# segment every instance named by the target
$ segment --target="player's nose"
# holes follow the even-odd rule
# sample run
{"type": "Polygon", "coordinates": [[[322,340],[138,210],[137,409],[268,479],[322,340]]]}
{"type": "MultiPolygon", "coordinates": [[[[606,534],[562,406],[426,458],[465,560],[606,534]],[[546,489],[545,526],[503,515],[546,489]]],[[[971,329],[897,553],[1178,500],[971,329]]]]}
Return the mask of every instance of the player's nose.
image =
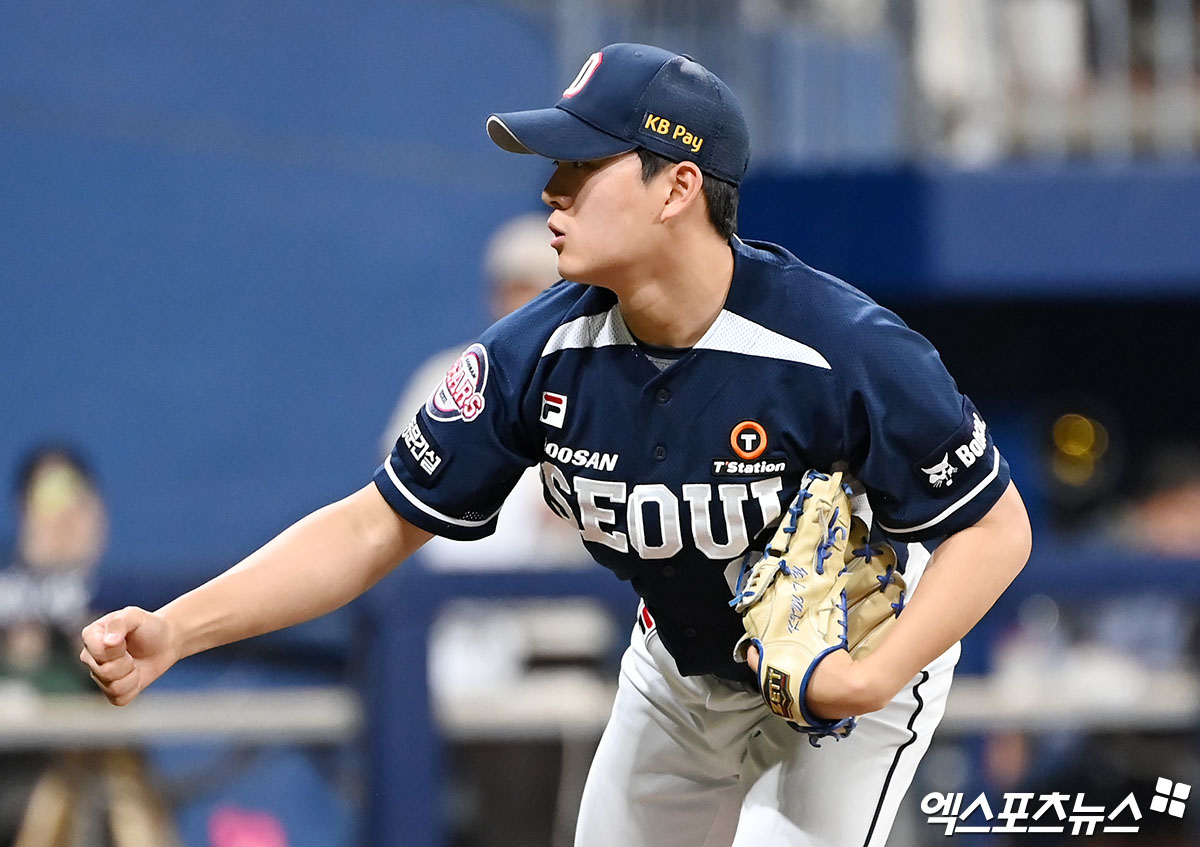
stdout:
{"type": "Polygon", "coordinates": [[[566,181],[562,175],[562,168],[558,167],[547,182],[541,194],[542,201],[548,206],[557,210],[566,209],[570,204],[570,195],[566,188],[566,181]]]}

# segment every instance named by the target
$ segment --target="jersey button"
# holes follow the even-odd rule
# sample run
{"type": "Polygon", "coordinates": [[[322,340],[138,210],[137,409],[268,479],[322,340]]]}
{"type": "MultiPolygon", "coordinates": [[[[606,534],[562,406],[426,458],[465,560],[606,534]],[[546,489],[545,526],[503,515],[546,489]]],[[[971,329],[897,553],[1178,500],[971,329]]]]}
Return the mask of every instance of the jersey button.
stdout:
{"type": "Polygon", "coordinates": [[[661,461],[665,460],[667,454],[667,450],[665,446],[660,444],[655,447],[653,451],[653,455],[656,460],[661,461]]]}
{"type": "Polygon", "coordinates": [[[684,628],[682,632],[685,637],[690,639],[695,638],[697,634],[697,630],[693,627],[688,626],[684,628]]]}
{"type": "Polygon", "coordinates": [[[660,404],[667,404],[671,398],[671,393],[669,389],[665,388],[660,388],[656,395],[657,402],[660,404]]]}
{"type": "Polygon", "coordinates": [[[667,565],[663,567],[661,572],[664,577],[670,578],[675,576],[678,570],[672,565],[667,565]]]}

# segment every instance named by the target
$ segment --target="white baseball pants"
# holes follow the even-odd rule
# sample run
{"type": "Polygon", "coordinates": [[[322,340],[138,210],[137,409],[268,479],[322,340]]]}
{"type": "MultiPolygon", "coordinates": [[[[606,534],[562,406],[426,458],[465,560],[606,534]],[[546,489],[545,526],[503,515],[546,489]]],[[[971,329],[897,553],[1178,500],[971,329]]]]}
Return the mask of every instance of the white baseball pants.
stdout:
{"type": "Polygon", "coordinates": [[[794,847],[884,847],[901,800],[941,718],[959,651],[957,644],[917,676],[884,709],[861,717],[854,732],[844,740],[823,739],[817,747],[769,712],[758,695],[734,689],[712,676],[682,677],[652,627],[644,634],[637,626],[623,659],[617,696],[591,768],[581,802],[575,847],[760,847],[766,843],[794,847]]]}

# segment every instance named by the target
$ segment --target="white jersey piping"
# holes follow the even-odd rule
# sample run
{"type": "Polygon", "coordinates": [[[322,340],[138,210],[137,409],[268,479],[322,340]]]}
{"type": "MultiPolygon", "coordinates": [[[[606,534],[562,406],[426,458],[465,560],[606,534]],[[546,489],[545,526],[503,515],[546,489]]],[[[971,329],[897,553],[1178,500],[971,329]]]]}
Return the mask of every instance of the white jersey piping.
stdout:
{"type": "Polygon", "coordinates": [[[388,476],[397,489],[407,500],[424,513],[446,523],[458,526],[475,528],[484,526],[494,519],[499,513],[499,509],[489,517],[478,521],[472,521],[448,516],[428,506],[415,497],[403,484],[395,472],[389,459],[383,463],[388,476]]]}
{"type": "Polygon", "coordinates": [[[891,534],[909,534],[929,528],[939,523],[965,505],[984,489],[997,477],[1000,465],[1000,459],[998,447],[993,447],[993,466],[989,474],[965,495],[932,519],[916,526],[905,528],[896,528],[890,527],[880,522],[879,526],[885,531],[891,534]]]}
{"type": "MultiPolygon", "coordinates": [[[[828,370],[832,367],[824,356],[812,347],[777,333],[730,311],[723,310],[694,348],[698,350],[711,350],[805,364],[828,370]]],[[[558,327],[550,337],[541,353],[542,357],[561,350],[625,345],[632,346],[637,343],[620,316],[619,306],[615,305],[604,313],[577,318],[558,327]]]]}

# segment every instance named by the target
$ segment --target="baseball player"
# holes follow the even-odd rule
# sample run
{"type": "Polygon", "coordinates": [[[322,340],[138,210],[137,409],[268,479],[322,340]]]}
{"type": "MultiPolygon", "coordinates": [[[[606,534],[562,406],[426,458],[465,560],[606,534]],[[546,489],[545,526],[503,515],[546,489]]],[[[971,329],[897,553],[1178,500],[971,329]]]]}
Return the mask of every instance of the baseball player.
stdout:
{"type": "Polygon", "coordinates": [[[919,760],[941,716],[960,640],[1023,567],[1031,544],[1027,515],[985,420],[955,385],[930,343],[859,291],[809,267],[780,247],[735,236],[737,189],[749,159],[748,131],[737,101],[724,83],[692,59],[646,45],[614,44],[592,54],[553,108],[492,115],[486,131],[505,151],[539,154],[555,163],[542,193],[562,281],[493,326],[466,349],[408,425],[369,486],[303,519],[221,576],[152,613],[130,606],[86,627],[82,656],[110,701],[124,705],[181,657],[326,613],[360,594],[434,534],[469,540],[491,532],[506,494],[527,465],[540,464],[546,502],[575,525],[593,558],[633,585],[642,598],[613,709],[584,793],[575,842],[586,847],[701,847],[707,845],[882,845],[919,760]],[[891,591],[902,573],[907,594],[886,594],[886,634],[858,653],[858,603],[847,601],[850,548],[856,561],[890,562],[877,583],[891,591]],[[752,621],[762,562],[777,564],[773,586],[801,585],[814,573],[837,577],[815,609],[799,587],[780,618],[752,621]],[[818,653],[787,663],[777,643],[797,632],[825,640],[818,653]],[[820,522],[814,557],[801,561],[794,551],[814,515],[820,522]],[[845,527],[847,489],[857,525],[845,527]]]}

